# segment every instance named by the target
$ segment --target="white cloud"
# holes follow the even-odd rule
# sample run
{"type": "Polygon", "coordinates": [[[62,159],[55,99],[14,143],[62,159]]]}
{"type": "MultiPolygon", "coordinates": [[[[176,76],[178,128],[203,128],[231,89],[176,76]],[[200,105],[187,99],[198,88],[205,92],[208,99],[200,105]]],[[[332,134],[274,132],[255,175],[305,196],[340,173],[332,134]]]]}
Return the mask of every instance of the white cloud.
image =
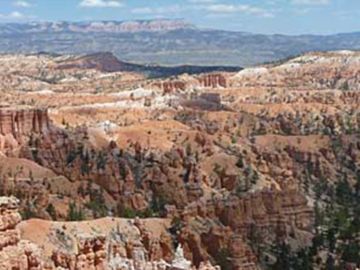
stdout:
{"type": "Polygon", "coordinates": [[[274,17],[274,15],[272,12],[265,9],[254,6],[248,5],[242,5],[222,4],[213,4],[203,7],[208,11],[214,13],[221,14],[242,13],[259,16],[262,17],[274,17]]]}
{"type": "Polygon", "coordinates": [[[14,11],[8,15],[9,18],[20,19],[25,17],[24,14],[21,13],[17,11],[14,11]]]}
{"type": "Polygon", "coordinates": [[[140,8],[136,8],[132,9],[132,13],[137,14],[149,14],[154,13],[154,12],[153,8],[147,7],[138,7],[140,8]]]}
{"type": "Polygon", "coordinates": [[[23,1],[19,0],[19,1],[14,2],[14,6],[20,7],[22,8],[26,8],[31,7],[31,4],[29,2],[25,1],[23,1]]]}
{"type": "Polygon", "coordinates": [[[205,4],[214,3],[217,1],[215,0],[188,0],[189,3],[198,4],[205,4]]]}
{"type": "Polygon", "coordinates": [[[326,5],[330,3],[330,0],[292,0],[293,5],[294,4],[303,5],[326,5]]]}
{"type": "Polygon", "coordinates": [[[224,4],[215,4],[207,7],[205,8],[209,11],[217,13],[231,13],[236,12],[240,10],[242,11],[243,8],[237,7],[239,6],[224,4]]]}
{"type": "Polygon", "coordinates": [[[122,7],[123,5],[123,3],[117,0],[83,0],[80,2],[80,6],[85,7],[122,7]]]}
{"type": "Polygon", "coordinates": [[[16,11],[14,11],[8,14],[1,14],[0,12],[0,20],[11,21],[17,20],[21,20],[29,18],[29,17],[20,12],[16,11]]]}
{"type": "Polygon", "coordinates": [[[185,8],[178,5],[173,5],[171,6],[167,6],[154,8],[150,7],[144,7],[134,8],[131,12],[135,14],[145,14],[150,15],[148,14],[157,15],[172,14],[180,12],[185,10],[185,8]]]}
{"type": "Polygon", "coordinates": [[[132,9],[132,13],[136,14],[149,15],[165,15],[174,14],[191,10],[202,10],[210,13],[214,15],[226,15],[238,13],[241,13],[253,15],[261,17],[274,17],[273,13],[265,9],[254,6],[248,5],[217,4],[214,0],[189,0],[187,1],[193,3],[197,5],[182,5],[175,5],[159,7],[152,7],[146,6],[132,9]]]}

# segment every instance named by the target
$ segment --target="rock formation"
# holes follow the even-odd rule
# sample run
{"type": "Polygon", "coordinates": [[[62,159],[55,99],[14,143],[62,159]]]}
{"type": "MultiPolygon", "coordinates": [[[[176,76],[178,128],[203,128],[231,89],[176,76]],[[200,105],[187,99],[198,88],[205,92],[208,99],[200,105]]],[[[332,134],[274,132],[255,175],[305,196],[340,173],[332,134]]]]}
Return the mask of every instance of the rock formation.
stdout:
{"type": "Polygon", "coordinates": [[[0,107],[0,151],[6,149],[11,149],[15,148],[19,146],[26,141],[23,137],[29,137],[33,133],[44,133],[48,130],[50,125],[50,121],[46,110],[40,109],[26,108],[22,108],[0,107]]]}
{"type": "Polygon", "coordinates": [[[174,260],[172,262],[168,263],[163,260],[159,261],[146,261],[144,252],[140,249],[134,251],[133,259],[128,259],[122,258],[118,256],[113,257],[109,262],[109,269],[114,270],[129,270],[133,269],[138,270],[196,270],[220,270],[220,267],[213,267],[210,262],[201,263],[199,267],[200,268],[192,267],[192,263],[188,260],[184,258],[183,248],[179,245],[176,251],[174,260]]]}
{"type": "Polygon", "coordinates": [[[228,87],[227,80],[228,75],[219,73],[208,73],[210,74],[196,75],[193,76],[183,75],[175,78],[162,80],[158,80],[150,84],[150,87],[161,89],[165,94],[172,93],[180,92],[184,92],[192,90],[195,88],[205,88],[209,89],[224,88],[228,87]]]}
{"type": "MultiPolygon", "coordinates": [[[[67,253],[60,251],[53,252],[51,259],[56,269],[81,270],[81,269],[106,270],[193,270],[219,270],[219,267],[213,267],[209,262],[201,264],[199,268],[193,267],[191,261],[185,259],[181,246],[177,248],[174,260],[167,262],[163,259],[155,260],[150,260],[148,252],[141,241],[129,242],[125,243],[119,238],[115,239],[110,235],[106,237],[97,235],[91,236],[79,236],[77,239],[77,248],[75,253],[67,253]]],[[[127,235],[122,236],[126,238],[127,235]]]]}
{"type": "MultiPolygon", "coordinates": [[[[73,251],[66,251],[58,250],[53,252],[51,258],[46,258],[39,247],[28,241],[21,240],[20,232],[17,226],[21,222],[21,217],[18,211],[18,205],[19,201],[13,197],[0,197],[0,270],[7,270],[11,269],[28,270],[54,269],[81,270],[83,269],[90,270],[160,270],[166,269],[173,270],[195,270],[198,268],[193,268],[191,261],[186,260],[181,246],[178,246],[174,259],[168,263],[163,260],[149,260],[149,253],[143,245],[141,238],[136,241],[132,241],[126,242],[127,235],[123,235],[118,232],[112,231],[110,235],[104,236],[94,232],[88,235],[77,235],[75,245],[73,251]]],[[[199,270],[218,270],[218,267],[214,267],[209,263],[201,263],[199,270]]],[[[56,232],[62,234],[66,238],[65,232],[56,232]]],[[[140,224],[142,223],[138,220],[134,222],[140,224]]]]}
{"type": "Polygon", "coordinates": [[[20,240],[20,233],[18,229],[16,229],[17,224],[21,221],[21,217],[18,211],[18,200],[13,197],[0,197],[0,269],[3,270],[15,269],[24,270],[37,270],[43,269],[41,250],[35,245],[27,241],[20,240]]]}
{"type": "Polygon", "coordinates": [[[201,86],[205,88],[220,88],[218,87],[226,88],[227,86],[227,80],[223,74],[208,74],[206,75],[202,75],[197,78],[201,86]]]}
{"type": "Polygon", "coordinates": [[[360,72],[359,74],[360,61],[359,52],[343,51],[334,51],[336,52],[309,53],[289,60],[282,63],[260,67],[244,69],[231,79],[231,86],[252,86],[285,87],[305,89],[340,89],[345,91],[354,90],[360,90],[360,72]]]}
{"type": "MultiPolygon", "coordinates": [[[[342,201],[351,200],[355,206],[359,187],[360,131],[358,52],[309,53],[284,63],[248,69],[237,74],[211,73],[145,80],[133,78],[136,84],[122,84],[125,75],[105,72],[102,60],[115,64],[108,56],[56,58],[42,56],[0,57],[0,62],[14,70],[0,80],[10,91],[5,91],[0,100],[13,104],[32,103],[53,108],[49,112],[16,106],[0,108],[0,128],[2,147],[0,170],[0,193],[17,194],[22,200],[20,207],[26,218],[36,217],[46,219],[47,224],[36,221],[50,232],[49,242],[57,244],[52,255],[54,266],[68,269],[137,268],[161,269],[165,267],[188,268],[192,265],[206,268],[206,261],[235,269],[258,269],[263,266],[271,267],[281,260],[279,251],[283,249],[293,257],[300,252],[308,256],[313,236],[322,231],[315,227],[315,209],[329,211],[343,209],[342,201]],[[61,71],[54,62],[75,64],[61,71]],[[116,221],[122,225],[120,231],[110,232],[116,221]],[[183,249],[176,253],[174,249],[179,243],[183,249]],[[83,220],[87,221],[70,223],[63,220],[83,220]],[[35,89],[52,89],[44,92],[35,89]],[[85,61],[73,63],[74,59],[85,61]]],[[[312,259],[324,267],[324,256],[316,257],[323,252],[337,253],[337,264],[345,256],[337,250],[329,252],[326,240],[312,259]]],[[[353,209],[344,213],[356,225],[353,209]]],[[[337,246],[343,246],[342,239],[337,239],[337,246]]]]}
{"type": "Polygon", "coordinates": [[[166,94],[184,91],[186,90],[186,82],[185,82],[178,80],[167,80],[169,81],[164,81],[156,82],[152,85],[160,89],[166,94]]]}

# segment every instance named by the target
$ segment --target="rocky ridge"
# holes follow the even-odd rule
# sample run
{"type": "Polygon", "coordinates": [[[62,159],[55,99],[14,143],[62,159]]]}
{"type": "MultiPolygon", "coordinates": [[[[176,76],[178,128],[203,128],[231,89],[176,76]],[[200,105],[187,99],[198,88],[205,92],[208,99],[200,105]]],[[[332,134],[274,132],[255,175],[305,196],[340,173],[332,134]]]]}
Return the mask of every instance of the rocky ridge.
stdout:
{"type": "MultiPolygon", "coordinates": [[[[51,258],[46,258],[40,248],[36,244],[21,239],[19,225],[21,219],[18,209],[18,200],[13,197],[0,197],[0,233],[1,237],[0,246],[0,269],[4,270],[13,269],[25,270],[46,269],[67,269],[71,270],[92,269],[135,270],[157,269],[184,270],[215,270],[220,268],[214,267],[209,263],[201,263],[199,268],[193,268],[191,262],[185,259],[181,246],[179,245],[172,261],[168,263],[163,260],[159,261],[148,252],[142,242],[146,239],[151,240],[149,243],[152,249],[149,251],[154,251],[154,245],[151,234],[139,220],[135,220],[134,227],[139,233],[140,239],[134,240],[123,241],[130,235],[125,236],[114,230],[106,237],[94,232],[88,235],[77,235],[74,245],[74,250],[71,254],[58,250],[53,252],[51,258]]],[[[59,237],[63,237],[65,241],[69,241],[65,225],[54,231],[59,237]]],[[[25,224],[20,225],[22,231],[27,225],[25,224]]],[[[49,239],[44,241],[53,241],[49,239]]],[[[162,254],[159,258],[163,258],[162,254]]]]}
{"type": "Polygon", "coordinates": [[[289,60],[282,63],[277,63],[273,65],[263,66],[242,70],[234,77],[234,81],[232,85],[237,87],[242,86],[283,87],[302,89],[340,89],[346,91],[359,91],[360,79],[360,56],[359,52],[353,51],[334,51],[336,52],[313,53],[309,53],[289,60]]]}

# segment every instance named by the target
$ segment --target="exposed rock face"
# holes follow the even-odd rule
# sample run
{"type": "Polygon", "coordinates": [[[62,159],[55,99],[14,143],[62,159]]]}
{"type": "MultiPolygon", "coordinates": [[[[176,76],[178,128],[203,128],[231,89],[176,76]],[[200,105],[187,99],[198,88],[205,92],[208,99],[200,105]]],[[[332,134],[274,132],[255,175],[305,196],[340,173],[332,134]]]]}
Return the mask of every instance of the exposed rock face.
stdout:
{"type": "Polygon", "coordinates": [[[131,69],[131,65],[124,62],[119,61],[113,54],[109,53],[98,53],[96,54],[88,55],[72,60],[67,61],[63,64],[60,63],[57,68],[61,70],[62,69],[95,69],[99,71],[106,72],[113,72],[126,71],[131,69]]]}
{"type": "Polygon", "coordinates": [[[150,261],[152,262],[146,260],[146,255],[142,249],[140,248],[134,250],[132,259],[122,258],[118,255],[111,259],[109,263],[109,269],[114,270],[133,270],[131,269],[140,270],[194,270],[220,270],[220,268],[212,266],[210,262],[202,262],[198,268],[192,267],[192,263],[184,257],[184,253],[180,244],[175,252],[175,257],[171,263],[168,263],[163,260],[157,261],[150,261]]]}
{"type": "MultiPolygon", "coordinates": [[[[30,141],[23,146],[23,157],[35,160],[40,164],[73,181],[85,181],[90,178],[122,206],[144,212],[149,206],[151,196],[166,196],[167,201],[178,209],[185,225],[179,236],[179,240],[184,246],[186,257],[198,267],[204,261],[216,258],[218,250],[228,249],[234,269],[257,269],[257,261],[253,251],[246,242],[249,237],[255,230],[264,241],[273,242],[275,237],[279,239],[288,237],[290,230],[299,231],[310,231],[313,222],[311,209],[307,205],[305,197],[284,185],[279,190],[274,188],[237,196],[233,193],[220,193],[222,196],[204,197],[205,191],[204,185],[208,180],[202,159],[214,155],[214,144],[208,136],[223,130],[228,133],[237,123],[229,121],[217,123],[204,118],[197,122],[191,119],[197,115],[191,114],[186,121],[199,125],[193,139],[192,150],[177,146],[165,152],[145,150],[138,141],[122,153],[115,142],[109,144],[107,148],[100,149],[95,147],[89,137],[88,128],[79,128],[73,131],[62,129],[50,128],[50,123],[44,125],[35,117],[36,128],[28,124],[20,126],[19,137],[26,136],[29,132],[35,134],[30,141]],[[195,150],[200,153],[197,158],[191,153],[195,150]],[[141,179],[139,179],[137,168],[141,168],[141,179]]],[[[139,223],[138,225],[141,235],[140,243],[126,243],[118,248],[126,253],[115,252],[114,256],[120,265],[135,265],[140,261],[140,269],[146,269],[151,261],[158,261],[160,266],[162,258],[170,264],[173,252],[170,238],[165,235],[160,239],[153,239],[139,223]]],[[[108,252],[106,236],[78,237],[77,250],[71,253],[59,252],[53,255],[54,266],[72,270],[85,269],[105,269],[108,256],[103,252],[108,252]]],[[[236,191],[236,174],[240,172],[239,168],[234,173],[229,170],[217,171],[218,183],[214,182],[213,187],[225,188],[229,191],[236,191]]],[[[267,155],[258,155],[266,162],[280,167],[283,157],[267,155]]],[[[203,98],[215,102],[220,100],[219,94],[204,94],[203,98]]],[[[254,146],[251,152],[258,153],[254,146]]],[[[274,171],[271,176],[278,176],[274,171]]],[[[286,120],[282,126],[287,126],[286,120]]],[[[12,130],[7,128],[7,132],[12,130]]]]}
{"type": "Polygon", "coordinates": [[[0,132],[2,135],[13,134],[14,138],[18,138],[23,135],[28,135],[32,132],[40,133],[45,131],[49,128],[50,122],[47,112],[47,110],[27,108],[21,109],[23,108],[0,108],[0,132]]]}
{"type": "MultiPolygon", "coordinates": [[[[163,270],[167,269],[172,270],[195,270],[198,268],[193,268],[191,262],[184,258],[184,254],[181,246],[178,247],[174,259],[167,262],[161,258],[159,260],[152,257],[153,238],[142,224],[141,220],[135,220],[134,224],[139,227],[140,239],[127,239],[127,235],[112,231],[107,237],[94,232],[77,236],[75,246],[73,251],[61,251],[60,249],[52,254],[50,261],[46,258],[35,244],[20,239],[20,232],[16,227],[22,219],[18,211],[18,205],[19,201],[13,197],[0,197],[0,270],[16,269],[21,270],[61,269],[74,270],[163,270]],[[150,244],[146,250],[146,242],[150,244]]],[[[219,270],[219,267],[213,267],[209,262],[201,264],[199,270],[219,270]]],[[[168,251],[169,247],[165,242],[160,241],[161,245],[160,249],[164,248],[168,251]]],[[[64,239],[68,236],[62,232],[56,232],[61,234],[64,239]]],[[[63,224],[63,229],[67,226],[63,224]]]]}
{"type": "Polygon", "coordinates": [[[285,190],[280,192],[275,190],[265,190],[239,199],[234,197],[229,198],[228,202],[222,207],[222,203],[218,204],[219,214],[221,220],[226,224],[245,235],[250,235],[251,225],[255,225],[259,233],[265,234],[272,233],[280,237],[286,237],[286,225],[302,230],[310,230],[313,223],[313,210],[307,204],[306,198],[295,190],[285,190]]]}
{"type": "MultiPolygon", "coordinates": [[[[96,252],[112,250],[105,261],[113,260],[112,268],[151,267],[160,269],[165,265],[186,265],[190,261],[198,267],[205,261],[218,262],[225,258],[233,269],[256,269],[264,265],[272,265],[278,257],[277,250],[287,244],[293,253],[311,246],[314,233],[314,201],[321,207],[332,200],[343,174],[349,185],[349,190],[355,188],[359,178],[360,140],[358,133],[360,126],[357,53],[337,53],[307,55],[278,66],[246,70],[234,77],[224,74],[187,75],[161,80],[139,81],[138,88],[121,92],[117,90],[99,94],[64,94],[54,93],[37,97],[45,103],[50,101],[49,95],[59,97],[63,104],[51,112],[55,122],[68,128],[50,128],[48,132],[34,131],[32,139],[23,144],[17,156],[50,170],[57,179],[24,182],[25,174],[7,175],[8,167],[3,170],[6,190],[15,194],[11,186],[13,178],[18,179],[15,191],[22,195],[39,217],[61,221],[67,218],[66,212],[73,199],[86,220],[111,215],[115,217],[106,219],[107,224],[117,217],[160,217],[168,222],[164,233],[153,235],[148,230],[151,226],[138,220],[131,224],[130,229],[139,233],[136,238],[127,241],[105,235],[76,236],[76,250],[69,252],[59,251],[54,258],[58,265],[72,270],[76,267],[97,268],[102,267],[103,258],[96,252]],[[174,260],[174,245],[181,242],[185,259],[174,260]],[[156,101],[163,105],[169,96],[178,102],[175,106],[155,107],[156,101]],[[151,104],[144,109],[143,98],[148,98],[151,104]],[[45,211],[51,203],[54,217],[45,211]],[[119,109],[125,100],[129,107],[119,109]],[[68,125],[62,124],[61,118],[69,121],[68,125]]],[[[16,131],[21,128],[7,128],[14,140],[16,131]]],[[[94,67],[85,65],[84,70],[94,67]]]]}
{"type": "Polygon", "coordinates": [[[167,81],[162,81],[154,83],[154,86],[160,89],[165,93],[172,93],[186,90],[186,86],[187,87],[185,82],[178,80],[171,80],[167,81]]]}
{"type": "Polygon", "coordinates": [[[46,110],[39,109],[25,108],[14,108],[0,107],[0,151],[6,149],[11,149],[16,147],[24,142],[24,137],[27,137],[31,135],[31,133],[46,133],[50,127],[50,121],[46,110]]]}
{"type": "Polygon", "coordinates": [[[208,75],[204,75],[200,76],[197,78],[200,83],[201,86],[207,88],[220,88],[218,87],[226,88],[227,86],[227,80],[224,75],[220,74],[206,74],[208,75]]]}
{"type": "Polygon", "coordinates": [[[106,259],[107,255],[106,246],[106,237],[102,236],[98,236],[94,237],[88,236],[83,235],[78,237],[77,248],[77,252],[73,254],[69,254],[61,252],[55,252],[51,258],[56,268],[62,267],[62,269],[77,270],[83,269],[96,270],[106,269],[106,259]]]}
{"type": "MultiPolygon", "coordinates": [[[[163,155],[159,152],[148,152],[138,143],[127,149],[133,156],[132,160],[121,154],[115,142],[111,143],[105,153],[95,149],[89,140],[88,130],[80,128],[73,132],[62,130],[55,130],[40,138],[37,143],[36,159],[42,164],[74,181],[85,180],[90,177],[109,194],[118,200],[121,206],[143,211],[150,205],[147,197],[152,195],[165,196],[170,203],[185,210],[180,212],[185,225],[178,238],[184,246],[186,257],[199,266],[202,262],[216,257],[219,250],[228,248],[234,269],[257,269],[257,259],[253,251],[245,241],[255,231],[262,240],[269,243],[286,239],[292,231],[300,233],[311,231],[313,222],[313,211],[307,204],[307,199],[296,190],[289,188],[286,183],[280,189],[272,188],[239,196],[226,192],[211,198],[203,199],[204,189],[200,183],[205,183],[202,167],[190,153],[186,154],[186,149],[175,148],[163,155]],[[134,170],[134,166],[141,163],[149,165],[143,167],[141,183],[134,170]]],[[[146,228],[137,223],[142,236],[140,242],[120,245],[119,249],[127,252],[114,252],[115,268],[136,265],[139,260],[140,270],[150,266],[149,261],[157,261],[162,265],[161,259],[171,259],[172,249],[166,236],[161,239],[153,239],[147,235],[146,228]]],[[[95,268],[102,267],[103,259],[97,252],[106,250],[103,240],[96,238],[87,238],[79,247],[77,253],[56,253],[53,258],[57,266],[70,269],[95,268]]],[[[224,186],[230,191],[235,189],[236,174],[232,175],[230,171],[219,172],[220,187],[224,186]]],[[[204,134],[195,136],[196,148],[202,153],[207,153],[212,144],[204,134]]],[[[271,158],[265,154],[263,160],[279,166],[280,157],[271,158]]],[[[27,153],[33,158],[35,153],[27,153]]],[[[24,147],[24,156],[28,149],[24,147]]],[[[80,238],[79,243],[83,242],[80,238]]]]}
{"type": "Polygon", "coordinates": [[[169,93],[182,92],[194,89],[195,88],[208,88],[212,89],[221,88],[225,88],[228,86],[227,79],[226,75],[221,73],[211,73],[207,74],[195,76],[184,75],[168,80],[160,80],[155,82],[150,85],[153,87],[160,89],[165,93],[169,93]]]}
{"type": "Polygon", "coordinates": [[[126,235],[117,234],[112,234],[106,237],[98,235],[88,236],[79,236],[77,239],[77,248],[75,253],[65,253],[61,251],[54,252],[51,258],[56,268],[72,270],[90,269],[97,270],[181,270],[219,270],[220,268],[212,266],[209,262],[201,263],[199,268],[193,267],[191,262],[184,257],[183,249],[179,245],[173,260],[166,261],[162,258],[155,259],[150,257],[152,250],[147,250],[142,241],[130,241],[126,242],[126,235]]]}
{"type": "MultiPolygon", "coordinates": [[[[164,194],[167,189],[168,197],[171,203],[178,205],[185,205],[189,201],[193,201],[201,196],[202,190],[198,180],[198,169],[193,166],[192,161],[188,158],[179,156],[178,152],[174,149],[165,157],[157,156],[157,153],[152,153],[152,156],[144,149],[139,144],[135,144],[131,149],[134,153],[135,161],[149,163],[155,166],[143,167],[143,178],[139,180],[134,170],[134,162],[119,154],[121,150],[116,147],[105,152],[95,149],[89,140],[87,130],[81,128],[71,134],[63,130],[55,130],[51,132],[46,136],[40,136],[35,139],[36,145],[30,143],[30,147],[24,146],[22,150],[22,156],[26,158],[35,160],[44,166],[51,169],[60,175],[64,175],[72,181],[86,180],[90,177],[107,192],[121,203],[125,207],[138,210],[144,210],[150,205],[145,196],[149,192],[156,192],[156,194],[164,194]],[[188,188],[185,188],[182,177],[177,176],[169,169],[169,165],[174,162],[179,164],[183,163],[184,169],[188,170],[188,175],[190,182],[188,188]],[[152,160],[163,159],[162,164],[154,164],[152,160]],[[143,185],[143,190],[137,190],[137,185],[143,185]],[[76,151],[73,149],[82,149],[82,151],[76,151]]],[[[179,166],[176,170],[182,170],[179,166]]]]}
{"type": "Polygon", "coordinates": [[[24,270],[29,270],[42,269],[42,261],[40,249],[35,245],[27,241],[22,241],[20,238],[20,232],[16,229],[16,225],[21,221],[21,217],[17,210],[18,208],[18,200],[13,197],[0,197],[0,269],[3,270],[15,269],[24,270]]]}
{"type": "Polygon", "coordinates": [[[281,239],[285,241],[290,233],[297,233],[301,234],[307,231],[311,231],[313,222],[313,209],[307,205],[306,198],[294,190],[277,191],[268,189],[240,198],[236,196],[219,196],[207,201],[200,200],[189,205],[183,213],[184,224],[189,224],[181,230],[180,238],[189,254],[193,255],[193,260],[198,263],[205,260],[210,256],[215,257],[220,250],[225,248],[229,250],[234,269],[257,269],[257,260],[252,250],[248,245],[245,239],[253,238],[254,235],[263,241],[275,242],[281,239]],[[221,223],[214,222],[219,220],[221,223]]]}
{"type": "Polygon", "coordinates": [[[280,87],[287,87],[305,89],[339,89],[347,91],[350,90],[360,90],[360,55],[358,52],[344,51],[335,51],[337,52],[314,53],[309,53],[295,58],[280,64],[272,66],[260,67],[245,69],[239,72],[231,81],[232,86],[257,86],[280,87]]]}

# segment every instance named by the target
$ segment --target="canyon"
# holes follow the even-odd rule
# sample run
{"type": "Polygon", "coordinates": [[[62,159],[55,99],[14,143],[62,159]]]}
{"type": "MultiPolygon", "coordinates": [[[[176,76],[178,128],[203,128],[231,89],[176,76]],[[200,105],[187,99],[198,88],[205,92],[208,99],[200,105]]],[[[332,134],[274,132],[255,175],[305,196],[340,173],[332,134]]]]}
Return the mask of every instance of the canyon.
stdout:
{"type": "Polygon", "coordinates": [[[155,77],[140,69],[128,69],[111,54],[71,55],[0,55],[0,196],[1,233],[4,237],[0,241],[0,269],[156,269],[249,270],[272,269],[326,269],[330,261],[340,269],[355,269],[360,262],[357,255],[359,226],[356,214],[358,210],[360,139],[359,89],[360,81],[360,53],[355,51],[311,52],[288,60],[230,72],[222,71],[155,77]]]}

